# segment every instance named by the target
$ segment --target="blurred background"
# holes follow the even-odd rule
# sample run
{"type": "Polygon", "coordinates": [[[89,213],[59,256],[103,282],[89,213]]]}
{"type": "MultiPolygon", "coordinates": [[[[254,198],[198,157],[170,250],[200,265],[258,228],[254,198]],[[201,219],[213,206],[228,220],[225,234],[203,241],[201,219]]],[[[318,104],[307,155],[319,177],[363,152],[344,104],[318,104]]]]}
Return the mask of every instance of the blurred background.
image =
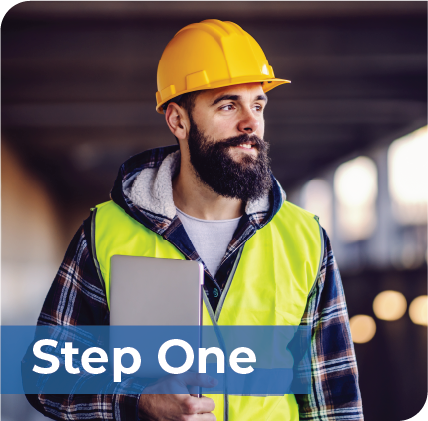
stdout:
{"type": "MultiPolygon", "coordinates": [[[[388,2],[24,2],[12,8],[2,22],[2,138],[1,149],[2,257],[1,262],[2,324],[34,324],[70,240],[93,205],[107,200],[120,164],[129,157],[146,149],[175,143],[160,114],[155,113],[156,69],[164,48],[177,31],[188,24],[210,18],[234,21],[258,40],[277,76],[293,81],[270,92],[266,116],[266,138],[271,144],[272,170],[292,202],[317,214],[331,238],[343,280],[357,357],[365,417],[366,421],[398,421],[413,417],[427,400],[427,81],[427,2],[388,2]]],[[[38,421],[43,418],[19,395],[2,395],[2,421],[38,421]]]]}

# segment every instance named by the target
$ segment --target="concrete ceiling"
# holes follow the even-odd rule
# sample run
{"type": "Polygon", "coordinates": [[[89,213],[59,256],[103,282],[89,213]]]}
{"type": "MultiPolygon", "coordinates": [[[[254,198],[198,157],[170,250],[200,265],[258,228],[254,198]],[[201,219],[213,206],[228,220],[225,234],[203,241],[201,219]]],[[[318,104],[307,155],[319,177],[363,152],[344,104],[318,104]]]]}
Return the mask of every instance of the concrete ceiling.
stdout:
{"type": "Polygon", "coordinates": [[[272,170],[287,191],[303,180],[316,176],[323,168],[338,162],[346,156],[356,155],[375,142],[386,142],[426,124],[427,70],[427,2],[24,2],[8,11],[2,25],[2,137],[44,181],[64,207],[89,206],[106,199],[120,163],[128,157],[145,149],[175,143],[161,116],[155,112],[156,70],[163,49],[176,32],[187,24],[209,18],[235,21],[259,42],[278,77],[290,79],[292,83],[270,91],[266,118],[266,139],[271,142],[272,170]]]}

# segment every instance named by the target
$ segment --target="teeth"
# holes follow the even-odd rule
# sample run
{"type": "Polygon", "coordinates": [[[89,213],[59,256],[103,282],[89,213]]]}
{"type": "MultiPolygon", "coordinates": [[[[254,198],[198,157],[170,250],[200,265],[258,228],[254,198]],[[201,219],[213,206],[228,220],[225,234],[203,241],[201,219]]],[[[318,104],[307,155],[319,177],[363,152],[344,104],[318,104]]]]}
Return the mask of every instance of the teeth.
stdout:
{"type": "Polygon", "coordinates": [[[243,147],[249,149],[251,148],[251,144],[242,144],[238,146],[243,147]]]}

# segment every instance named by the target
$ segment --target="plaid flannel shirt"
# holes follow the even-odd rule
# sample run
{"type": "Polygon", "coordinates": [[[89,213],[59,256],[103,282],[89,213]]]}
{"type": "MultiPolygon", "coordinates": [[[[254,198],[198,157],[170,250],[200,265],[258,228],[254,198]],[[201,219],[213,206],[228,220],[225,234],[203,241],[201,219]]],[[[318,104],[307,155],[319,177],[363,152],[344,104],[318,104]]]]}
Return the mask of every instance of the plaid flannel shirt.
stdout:
{"type": "MultiPolygon", "coordinates": [[[[312,359],[311,366],[311,394],[295,395],[298,403],[300,420],[313,420],[358,421],[363,420],[362,407],[355,354],[350,332],[347,309],[341,279],[328,236],[324,230],[324,256],[320,272],[308,298],[301,325],[311,326],[312,337],[311,342],[312,359]]],[[[38,320],[38,325],[109,325],[109,311],[105,295],[92,257],[90,217],[83,223],[71,242],[47,296],[38,320]]],[[[114,394],[96,395],[75,394],[65,395],[43,394],[26,396],[29,402],[39,411],[48,417],[59,420],[138,420],[138,394],[122,393],[119,384],[114,394]]],[[[130,183],[144,168],[158,168],[167,155],[177,150],[177,145],[150,150],[135,156],[122,164],[110,197],[132,217],[176,246],[189,259],[202,261],[186,233],[178,217],[171,220],[161,215],[151,214],[136,206],[123,191],[123,186],[130,183]]],[[[285,195],[277,181],[272,176],[273,186],[270,192],[270,206],[269,211],[243,215],[214,278],[205,266],[205,289],[214,311],[219,300],[238,251],[248,239],[273,218],[285,199],[285,195]]]]}

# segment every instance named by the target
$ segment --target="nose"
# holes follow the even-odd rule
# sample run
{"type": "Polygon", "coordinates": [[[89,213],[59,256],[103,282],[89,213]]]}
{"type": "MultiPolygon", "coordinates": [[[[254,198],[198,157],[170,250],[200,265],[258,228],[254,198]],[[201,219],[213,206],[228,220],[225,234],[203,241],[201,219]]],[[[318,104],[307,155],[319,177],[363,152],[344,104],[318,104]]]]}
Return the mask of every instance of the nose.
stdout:
{"type": "Polygon", "coordinates": [[[238,130],[242,133],[251,134],[255,132],[258,128],[260,124],[260,121],[253,114],[252,110],[250,109],[246,109],[242,111],[241,117],[238,123],[238,130]]]}

